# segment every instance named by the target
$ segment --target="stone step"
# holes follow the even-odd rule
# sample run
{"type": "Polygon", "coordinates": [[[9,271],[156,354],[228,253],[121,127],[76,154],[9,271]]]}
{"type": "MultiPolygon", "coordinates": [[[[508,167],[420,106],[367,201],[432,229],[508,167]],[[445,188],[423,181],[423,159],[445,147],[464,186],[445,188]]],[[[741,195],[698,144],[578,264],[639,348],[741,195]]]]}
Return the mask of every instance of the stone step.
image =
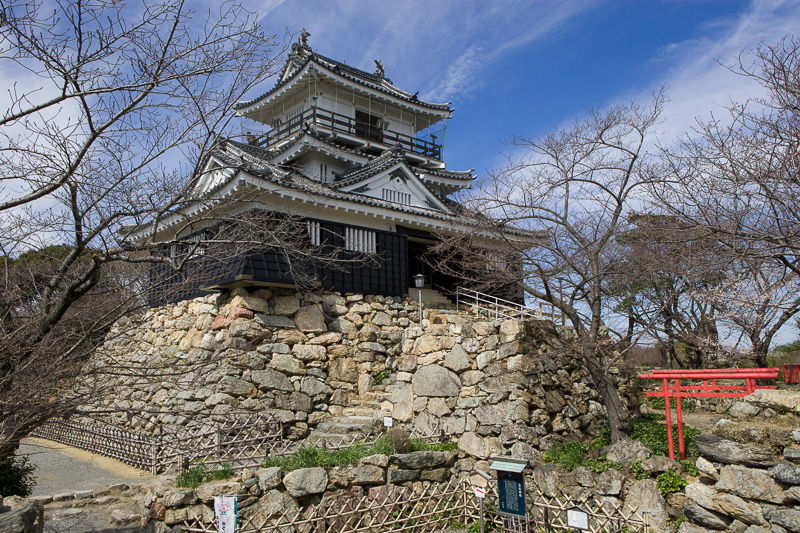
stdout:
{"type": "Polygon", "coordinates": [[[347,407],[343,409],[342,414],[343,417],[375,417],[380,416],[380,406],[373,408],[365,406],[366,407],[347,407]]]}
{"type": "Polygon", "coordinates": [[[386,399],[387,395],[385,391],[369,391],[371,392],[366,392],[360,400],[363,401],[368,401],[375,402],[379,403],[386,399]]]}
{"type": "Polygon", "coordinates": [[[316,428],[320,432],[340,434],[339,435],[355,433],[361,433],[366,434],[372,432],[376,426],[375,421],[381,421],[371,417],[356,417],[354,416],[332,421],[319,423],[316,428]]]}

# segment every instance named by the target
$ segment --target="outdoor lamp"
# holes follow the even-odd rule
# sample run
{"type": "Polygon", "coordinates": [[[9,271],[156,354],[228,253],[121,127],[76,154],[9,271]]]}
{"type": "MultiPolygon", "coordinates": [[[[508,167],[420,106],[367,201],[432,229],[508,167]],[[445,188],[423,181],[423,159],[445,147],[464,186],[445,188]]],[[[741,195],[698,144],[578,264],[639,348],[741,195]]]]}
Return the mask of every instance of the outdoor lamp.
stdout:
{"type": "Polygon", "coordinates": [[[421,291],[424,285],[424,281],[425,279],[424,275],[420,273],[414,276],[415,285],[418,290],[419,300],[419,322],[422,326],[422,296],[421,291]]]}

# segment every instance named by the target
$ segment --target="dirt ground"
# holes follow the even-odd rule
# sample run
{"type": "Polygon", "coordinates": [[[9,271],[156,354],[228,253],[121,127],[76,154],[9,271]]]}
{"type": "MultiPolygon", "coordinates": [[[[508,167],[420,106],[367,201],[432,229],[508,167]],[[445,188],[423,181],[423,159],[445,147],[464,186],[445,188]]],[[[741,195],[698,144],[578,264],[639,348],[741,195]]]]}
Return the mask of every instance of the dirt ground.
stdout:
{"type": "MultiPolygon", "coordinates": [[[[129,485],[153,482],[157,478],[116,460],[43,439],[27,438],[22,441],[18,455],[26,455],[36,467],[35,476],[37,481],[32,496],[50,496],[78,491],[99,489],[110,485],[123,483],[129,485]]],[[[138,533],[142,531],[138,521],[121,524],[112,524],[110,519],[113,512],[138,513],[140,496],[120,496],[105,499],[105,504],[97,504],[97,499],[72,500],[48,504],[45,509],[45,533],[109,533],[113,532],[138,533]]]]}

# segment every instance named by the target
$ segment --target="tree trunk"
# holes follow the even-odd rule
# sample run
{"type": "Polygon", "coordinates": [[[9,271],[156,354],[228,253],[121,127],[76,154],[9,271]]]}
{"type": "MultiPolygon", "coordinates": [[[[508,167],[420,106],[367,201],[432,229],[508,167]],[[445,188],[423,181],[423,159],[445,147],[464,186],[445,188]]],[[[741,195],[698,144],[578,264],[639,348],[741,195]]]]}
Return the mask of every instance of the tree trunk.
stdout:
{"type": "Polygon", "coordinates": [[[606,374],[594,353],[588,354],[584,351],[584,358],[591,376],[600,394],[603,404],[606,408],[611,434],[611,442],[615,443],[627,432],[628,426],[628,414],[621,400],[616,386],[606,374]]]}

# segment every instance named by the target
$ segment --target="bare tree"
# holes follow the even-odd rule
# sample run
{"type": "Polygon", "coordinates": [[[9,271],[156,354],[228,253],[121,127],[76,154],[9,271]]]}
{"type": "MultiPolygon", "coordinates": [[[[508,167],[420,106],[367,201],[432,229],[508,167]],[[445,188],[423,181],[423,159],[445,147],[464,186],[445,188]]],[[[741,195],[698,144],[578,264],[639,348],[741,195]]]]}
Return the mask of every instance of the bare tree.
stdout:
{"type": "Polygon", "coordinates": [[[720,294],[719,286],[725,278],[727,266],[720,254],[716,243],[702,232],[687,226],[674,216],[651,214],[633,214],[629,220],[632,227],[617,239],[621,260],[617,285],[612,294],[617,303],[616,310],[629,318],[630,328],[641,328],[657,344],[662,356],[662,366],[669,368],[675,363],[682,367],[701,368],[724,349],[719,339],[720,299],[711,296],[720,294]]]}
{"type": "Polygon", "coordinates": [[[727,106],[727,116],[698,122],[697,130],[675,148],[667,151],[654,194],[661,205],[684,223],[705,232],[727,248],[733,257],[751,256],[771,259],[800,275],[800,189],[798,182],[800,163],[800,38],[786,38],[774,46],[763,44],[754,50],[742,53],[734,72],[757,81],[767,90],[767,97],[727,106]]]}
{"type": "MultiPolygon", "coordinates": [[[[609,372],[631,341],[627,331],[617,332],[603,321],[611,313],[609,296],[618,272],[620,257],[616,239],[628,229],[627,216],[641,199],[650,179],[645,145],[658,119],[665,98],[660,92],[647,109],[636,105],[614,107],[604,111],[591,110],[587,118],[539,139],[516,137],[510,141],[514,151],[508,158],[507,166],[489,175],[477,190],[462,199],[473,213],[468,222],[480,230],[454,239],[443,238],[442,249],[450,252],[446,259],[462,258],[462,269],[475,272],[490,270],[495,284],[517,286],[528,295],[552,304],[567,317],[573,333],[564,335],[566,344],[573,355],[583,358],[600,393],[608,413],[612,439],[616,442],[627,428],[627,416],[609,372]],[[497,267],[497,255],[508,259],[501,269],[497,267]],[[526,237],[515,228],[528,232],[526,237]]],[[[475,275],[476,281],[487,277],[475,275]]]]}
{"type": "Polygon", "coordinates": [[[797,312],[791,291],[800,275],[800,105],[800,38],[788,37],[773,45],[762,44],[753,50],[742,52],[732,70],[761,84],[767,93],[766,97],[729,105],[726,116],[699,121],[695,131],[676,147],[666,151],[652,191],[658,205],[695,234],[715,242],[719,254],[728,265],[725,272],[726,280],[704,299],[717,299],[727,311],[728,325],[748,339],[757,362],[765,365],[770,343],[778,329],[797,312]]]}
{"type": "MultiPolygon", "coordinates": [[[[0,349],[0,458],[8,454],[19,439],[50,415],[69,410],[81,398],[56,393],[78,377],[82,363],[116,317],[142,303],[139,293],[150,281],[148,265],[156,262],[184,272],[201,254],[208,261],[213,245],[178,239],[168,243],[184,246],[182,254],[164,254],[155,239],[166,216],[199,199],[189,196],[205,162],[231,117],[232,104],[276,71],[277,46],[239,5],[226,3],[205,15],[191,11],[183,1],[136,5],[98,0],[59,2],[54,5],[0,0],[0,67],[6,76],[20,80],[8,89],[0,125],[0,212],[3,286],[0,349]],[[130,228],[139,228],[136,240],[130,238],[130,228]]],[[[284,221],[286,233],[298,234],[292,220],[284,221]]],[[[182,227],[193,227],[187,218],[182,227]]]]}
{"type": "Polygon", "coordinates": [[[741,259],[730,261],[725,278],[712,290],[697,297],[715,300],[720,311],[719,316],[724,324],[739,336],[735,345],[748,345],[750,356],[758,367],[768,367],[767,359],[772,341],[782,326],[796,316],[800,309],[800,277],[787,267],[770,260],[745,256],[741,259]]]}

